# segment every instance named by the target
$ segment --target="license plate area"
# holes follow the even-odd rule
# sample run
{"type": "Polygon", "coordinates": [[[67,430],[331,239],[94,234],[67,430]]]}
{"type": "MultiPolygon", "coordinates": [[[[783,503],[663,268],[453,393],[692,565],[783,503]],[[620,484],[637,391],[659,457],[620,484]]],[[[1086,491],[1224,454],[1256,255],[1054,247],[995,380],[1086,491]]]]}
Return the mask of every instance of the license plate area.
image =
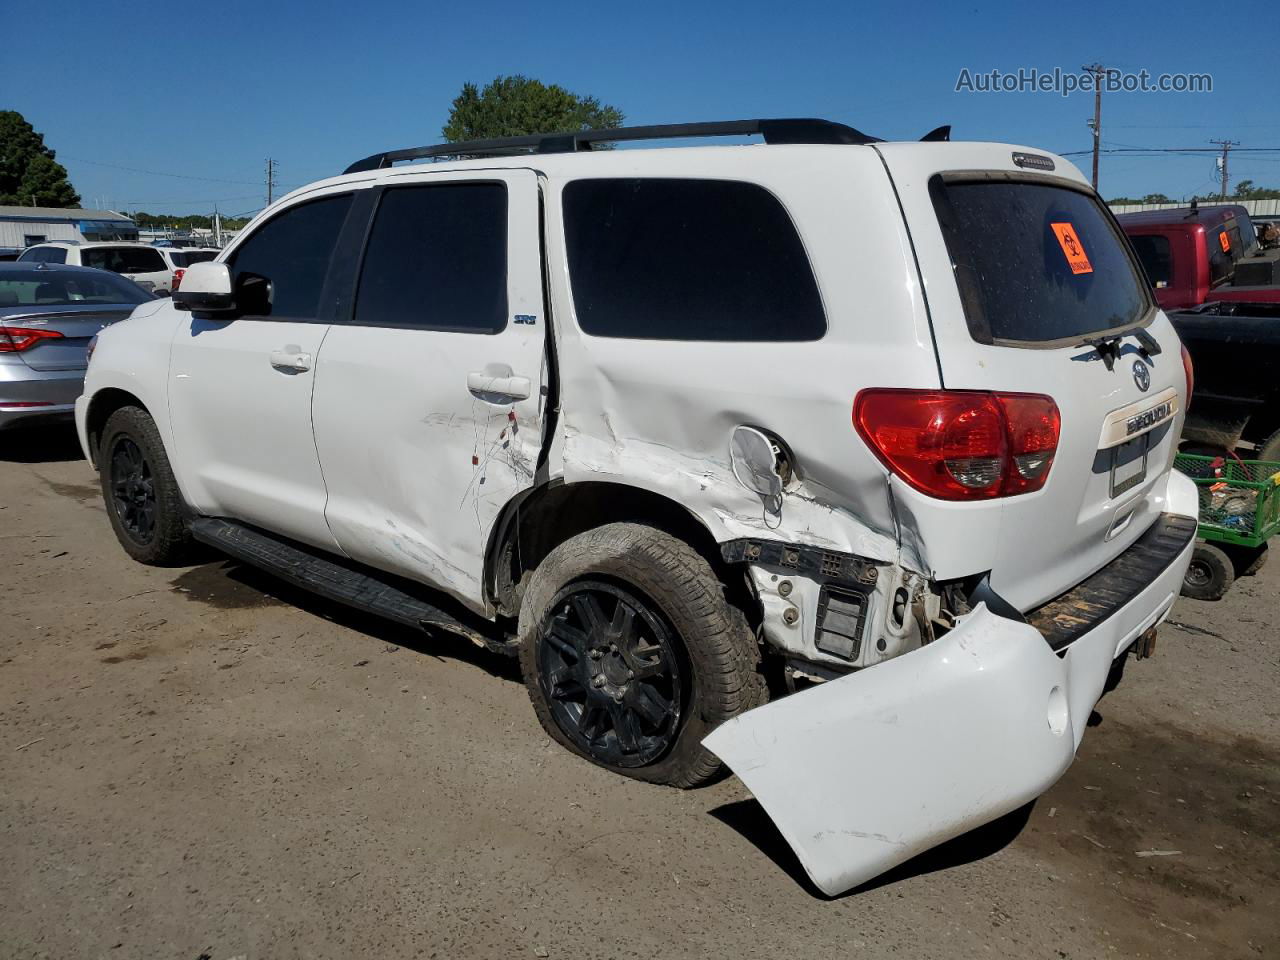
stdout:
{"type": "Polygon", "coordinates": [[[1112,500],[1145,481],[1147,472],[1147,461],[1150,443],[1150,433],[1145,433],[1111,449],[1110,494],[1112,500]]]}

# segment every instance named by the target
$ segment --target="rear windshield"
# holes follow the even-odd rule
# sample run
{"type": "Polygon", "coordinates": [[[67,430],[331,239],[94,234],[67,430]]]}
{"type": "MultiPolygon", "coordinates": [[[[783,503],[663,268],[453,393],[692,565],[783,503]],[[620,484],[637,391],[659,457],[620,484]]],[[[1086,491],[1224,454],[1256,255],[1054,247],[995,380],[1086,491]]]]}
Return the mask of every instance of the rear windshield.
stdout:
{"type": "Polygon", "coordinates": [[[161,254],[155,249],[144,247],[97,247],[82,249],[81,254],[81,265],[119,273],[135,274],[139,273],[162,272],[167,270],[161,254]]]}
{"type": "Polygon", "coordinates": [[[154,299],[153,295],[130,281],[107,274],[95,274],[88,272],[37,271],[33,270],[6,271],[0,272],[0,310],[6,307],[51,306],[82,304],[120,304],[137,305],[154,299]]]}
{"type": "Polygon", "coordinates": [[[218,255],[218,251],[176,251],[169,252],[169,256],[175,268],[185,268],[197,263],[211,261],[218,255]]]}
{"type": "Polygon", "coordinates": [[[930,188],[951,259],[972,336],[980,342],[1046,343],[1095,334],[1141,321],[1149,305],[1142,276],[1098,202],[1087,193],[1039,183],[999,181],[950,182],[935,176],[930,188]]]}

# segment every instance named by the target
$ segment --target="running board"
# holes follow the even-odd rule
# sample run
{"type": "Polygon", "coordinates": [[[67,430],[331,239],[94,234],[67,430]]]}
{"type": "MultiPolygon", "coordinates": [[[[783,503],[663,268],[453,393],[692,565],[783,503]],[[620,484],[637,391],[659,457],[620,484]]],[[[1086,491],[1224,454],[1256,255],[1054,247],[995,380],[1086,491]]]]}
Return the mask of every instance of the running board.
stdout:
{"type": "Polygon", "coordinates": [[[396,586],[388,574],[384,580],[374,572],[238,523],[219,518],[201,517],[191,521],[191,532],[194,538],[242,562],[266,571],[295,586],[341,603],[410,627],[443,630],[462,636],[485,649],[510,655],[515,653],[514,645],[485,635],[481,630],[416,595],[415,585],[405,581],[406,590],[396,586]]]}

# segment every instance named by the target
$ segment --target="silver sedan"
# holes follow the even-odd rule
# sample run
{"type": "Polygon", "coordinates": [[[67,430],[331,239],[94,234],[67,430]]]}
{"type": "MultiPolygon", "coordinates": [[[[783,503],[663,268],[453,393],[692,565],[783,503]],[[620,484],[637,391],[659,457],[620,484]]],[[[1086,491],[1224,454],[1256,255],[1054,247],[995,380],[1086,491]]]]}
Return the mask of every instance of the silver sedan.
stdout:
{"type": "Polygon", "coordinates": [[[63,265],[0,262],[0,430],[28,421],[71,418],[76,397],[82,392],[89,343],[101,328],[128,317],[136,305],[155,299],[152,294],[123,277],[101,270],[63,265]]]}

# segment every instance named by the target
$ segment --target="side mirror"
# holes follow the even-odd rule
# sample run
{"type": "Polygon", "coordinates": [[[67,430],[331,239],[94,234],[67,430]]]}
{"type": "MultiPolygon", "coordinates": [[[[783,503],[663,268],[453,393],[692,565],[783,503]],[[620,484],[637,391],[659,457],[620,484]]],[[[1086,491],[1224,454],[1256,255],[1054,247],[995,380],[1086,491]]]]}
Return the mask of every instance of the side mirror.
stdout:
{"type": "Polygon", "coordinates": [[[225,263],[207,261],[194,264],[185,270],[179,289],[172,294],[173,303],[177,309],[201,312],[225,312],[234,310],[236,306],[230,270],[225,263]]]}

